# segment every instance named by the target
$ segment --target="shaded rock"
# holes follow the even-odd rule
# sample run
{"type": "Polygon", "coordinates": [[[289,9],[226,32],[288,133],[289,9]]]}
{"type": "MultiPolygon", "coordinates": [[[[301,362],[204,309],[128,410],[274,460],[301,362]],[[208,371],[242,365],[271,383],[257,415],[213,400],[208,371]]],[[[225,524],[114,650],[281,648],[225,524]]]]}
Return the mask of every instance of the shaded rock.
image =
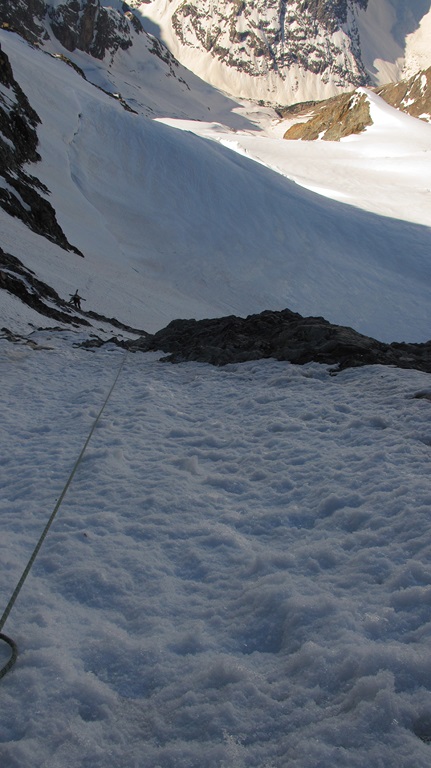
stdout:
{"type": "Polygon", "coordinates": [[[64,0],[66,1],[48,10],[52,30],[55,36],[67,50],[72,51],[79,49],[99,59],[103,59],[107,51],[114,54],[119,48],[124,50],[132,45],[132,31],[138,33],[143,31],[142,25],[125,2],[121,10],[116,11],[112,8],[106,8],[101,5],[99,0],[64,0]]]}
{"type": "Polygon", "coordinates": [[[375,364],[389,365],[431,372],[431,341],[421,344],[394,343],[387,344],[363,335],[348,327],[333,325],[321,317],[305,317],[286,309],[281,311],[267,311],[244,318],[233,316],[198,321],[194,320],[176,320],[155,334],[133,343],[134,348],[144,351],[161,350],[169,354],[166,360],[173,362],[196,361],[222,365],[266,358],[273,358],[299,364],[314,362],[335,366],[336,370],[375,364]]]}
{"type": "Polygon", "coordinates": [[[113,54],[119,49],[126,49],[131,46],[133,33],[143,32],[143,28],[138,16],[134,14],[128,4],[124,2],[121,9],[107,8],[100,4],[100,0],[64,0],[60,3],[53,4],[50,0],[10,0],[1,4],[0,13],[0,23],[2,27],[18,33],[32,44],[43,43],[52,33],[68,51],[78,49],[82,50],[97,58],[102,59],[108,51],[113,54]]]}
{"type": "Polygon", "coordinates": [[[34,350],[48,350],[53,348],[45,345],[41,345],[29,338],[20,334],[15,333],[11,331],[5,327],[0,328],[0,337],[5,339],[10,342],[14,344],[21,344],[29,347],[34,350]]]}
{"type": "Polygon", "coordinates": [[[55,319],[58,323],[85,326],[90,326],[92,321],[102,322],[119,330],[138,335],[143,339],[149,336],[145,330],[133,328],[112,317],[108,318],[93,311],[78,311],[67,301],[61,298],[52,287],[37,278],[33,271],[24,266],[18,258],[6,252],[0,247],[0,291],[4,289],[32,308],[41,315],[55,319]]]}
{"type": "Polygon", "coordinates": [[[57,244],[62,248],[83,256],[80,250],[71,245],[57,221],[54,208],[46,198],[50,191],[36,178],[23,170],[25,164],[39,162],[37,127],[41,122],[39,117],[31,106],[27,97],[15,79],[8,57],[0,47],[0,83],[3,87],[0,93],[0,175],[5,180],[0,187],[0,205],[9,215],[20,218],[31,230],[57,244]]]}
{"type": "Polygon", "coordinates": [[[72,311],[67,302],[60,298],[55,290],[37,278],[33,272],[22,264],[19,259],[5,252],[0,248],[0,290],[5,290],[16,297],[40,314],[62,323],[70,323],[89,326],[89,322],[72,311]]]}
{"type": "Polygon", "coordinates": [[[46,34],[43,25],[43,21],[46,14],[47,6],[45,0],[15,0],[1,3],[0,14],[0,22],[2,27],[11,31],[17,32],[32,44],[36,43],[39,40],[46,34]]]}

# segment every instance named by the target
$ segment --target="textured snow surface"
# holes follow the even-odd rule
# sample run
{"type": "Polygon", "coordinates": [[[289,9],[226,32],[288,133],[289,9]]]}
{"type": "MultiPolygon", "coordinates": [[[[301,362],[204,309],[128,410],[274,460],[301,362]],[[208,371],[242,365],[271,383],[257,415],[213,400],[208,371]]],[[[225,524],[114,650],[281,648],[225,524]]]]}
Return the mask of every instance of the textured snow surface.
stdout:
{"type": "MultiPolygon", "coordinates": [[[[431,727],[431,671],[429,650],[431,577],[429,456],[431,440],[431,402],[413,395],[431,393],[429,375],[375,366],[331,376],[325,367],[313,364],[302,367],[269,361],[215,368],[197,364],[169,365],[157,362],[157,355],[130,354],[48,537],[5,626],[21,648],[17,666],[0,683],[0,757],[3,766],[90,768],[317,768],[394,765],[398,768],[429,768],[431,727]]],[[[80,338],[72,333],[36,332],[31,338],[49,349],[35,350],[0,339],[1,410],[2,414],[0,525],[2,598],[5,605],[58,498],[124,357],[114,346],[90,352],[72,346],[80,338]]]]}

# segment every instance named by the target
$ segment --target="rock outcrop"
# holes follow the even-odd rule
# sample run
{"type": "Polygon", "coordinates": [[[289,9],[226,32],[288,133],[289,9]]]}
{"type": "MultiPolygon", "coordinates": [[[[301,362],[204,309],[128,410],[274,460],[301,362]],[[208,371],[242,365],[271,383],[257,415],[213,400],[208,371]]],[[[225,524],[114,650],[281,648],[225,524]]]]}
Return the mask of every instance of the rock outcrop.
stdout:
{"type": "Polygon", "coordinates": [[[373,90],[389,104],[402,111],[412,116],[423,120],[427,122],[431,122],[431,66],[425,70],[420,72],[409,78],[396,83],[391,83],[373,90]]]}
{"type": "Polygon", "coordinates": [[[119,48],[126,49],[132,45],[133,34],[143,32],[142,24],[125,1],[118,9],[103,6],[99,0],[64,0],[60,3],[54,5],[47,0],[15,0],[3,4],[0,10],[0,21],[3,27],[17,32],[31,43],[43,43],[52,33],[68,52],[78,49],[102,60],[107,52],[114,54],[119,48]]]}
{"type": "Polygon", "coordinates": [[[21,261],[12,255],[5,252],[0,246],[0,291],[4,290],[18,298],[22,302],[36,311],[40,315],[51,318],[62,324],[73,324],[89,326],[90,324],[81,314],[73,311],[66,301],[62,299],[53,288],[37,278],[34,272],[23,265],[21,261]]]}
{"type": "MultiPolygon", "coordinates": [[[[329,99],[312,107],[305,106],[301,114],[311,116],[303,122],[296,123],[285,132],[284,138],[288,140],[298,140],[313,141],[319,139],[330,141],[337,141],[344,137],[362,132],[367,126],[372,124],[368,100],[365,94],[356,91],[329,99]]],[[[289,114],[286,109],[284,116],[289,114]]]]}
{"type": "Polygon", "coordinates": [[[37,130],[40,120],[15,78],[8,58],[0,46],[0,176],[3,180],[0,189],[0,205],[8,214],[20,218],[30,229],[57,244],[64,249],[83,255],[77,248],[70,244],[57,221],[54,209],[48,200],[49,191],[37,178],[22,170],[26,163],[35,163],[41,159],[37,149],[38,143],[37,130]]]}
{"type": "MultiPolygon", "coordinates": [[[[338,140],[349,135],[361,133],[372,122],[367,95],[359,89],[321,102],[295,105],[279,111],[283,118],[293,118],[297,121],[283,134],[286,140],[338,140]]],[[[401,111],[427,122],[431,122],[431,67],[408,79],[369,90],[374,92],[390,105],[401,111]]]]}
{"type": "Polygon", "coordinates": [[[431,341],[423,344],[401,343],[386,344],[356,332],[351,328],[333,325],[321,317],[305,317],[286,309],[281,311],[267,311],[244,318],[233,316],[198,321],[194,320],[176,320],[155,334],[133,343],[133,348],[145,351],[163,351],[169,355],[164,359],[172,362],[195,361],[219,365],[269,358],[303,364],[313,361],[331,366],[336,370],[367,365],[382,364],[431,372],[431,341]]]}
{"type": "Polygon", "coordinates": [[[54,35],[68,51],[81,50],[99,59],[103,59],[107,52],[113,54],[120,48],[125,50],[132,45],[133,31],[138,33],[143,31],[141,23],[124,2],[122,9],[105,8],[101,5],[99,0],[66,0],[61,4],[55,7],[48,8],[48,15],[54,35]]]}
{"type": "MultiPolygon", "coordinates": [[[[62,298],[51,286],[37,278],[36,274],[28,268],[16,257],[6,252],[0,246],[0,291],[4,290],[14,296],[43,317],[47,317],[53,319],[64,327],[68,325],[91,327],[93,322],[103,323],[115,329],[138,335],[144,339],[149,335],[144,330],[134,328],[125,324],[113,317],[109,318],[93,311],[76,310],[67,300],[62,298]]],[[[86,346],[92,346],[91,341],[86,346]]]]}

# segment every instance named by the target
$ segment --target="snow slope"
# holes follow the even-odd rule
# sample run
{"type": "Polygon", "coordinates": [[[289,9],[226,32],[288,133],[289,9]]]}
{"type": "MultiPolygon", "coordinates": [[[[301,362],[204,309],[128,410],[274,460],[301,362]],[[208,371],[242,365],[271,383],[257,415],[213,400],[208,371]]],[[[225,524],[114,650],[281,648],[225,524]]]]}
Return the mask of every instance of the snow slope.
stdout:
{"type": "MultiPolygon", "coordinates": [[[[430,602],[430,401],[430,376],[377,366],[330,376],[325,367],[313,364],[302,367],[269,361],[215,368],[201,364],[169,365],[157,362],[157,355],[130,354],[55,522],[4,628],[21,649],[16,667],[0,682],[0,760],[8,768],[296,768],[428,767],[431,733],[430,602]]],[[[46,348],[35,350],[0,339],[2,435],[0,468],[1,594],[4,607],[51,512],[125,355],[114,346],[90,352],[74,347],[78,333],[34,332],[31,339],[46,348]]],[[[8,647],[0,644],[3,659],[8,647]]]]}
{"type": "MultiPolygon", "coordinates": [[[[112,345],[90,351],[77,346],[89,334],[56,328],[2,289],[0,325],[24,332],[33,344],[11,344],[0,332],[0,592],[3,612],[116,377],[121,373],[50,531],[4,627],[20,648],[16,666],[0,682],[0,766],[13,768],[429,768],[431,735],[430,600],[430,503],[431,387],[429,374],[377,366],[345,371],[336,376],[317,363],[301,367],[270,360],[216,368],[201,364],[167,365],[155,354],[127,353],[112,345]]],[[[429,339],[429,127],[371,100],[375,125],[363,136],[337,145],[282,142],[282,127],[261,112],[266,130],[257,130],[258,110],[211,95],[221,108],[211,123],[164,125],[124,111],[118,103],[79,78],[71,68],[2,31],[0,36],[17,76],[43,121],[39,131],[43,161],[29,169],[47,183],[66,235],[86,253],[84,260],[31,233],[19,220],[0,214],[0,243],[66,297],[78,287],[92,309],[153,331],[174,317],[249,312],[285,306],[343,322],[382,338],[429,339]]],[[[128,84],[144,113],[146,96],[132,75],[128,84]]],[[[118,85],[120,73],[98,69],[97,76],[118,85]]],[[[0,642],[0,661],[7,659],[8,647],[0,642]]]]}
{"type": "MultiPolygon", "coordinates": [[[[32,48],[10,33],[0,32],[0,37],[17,77],[43,122],[39,130],[42,162],[30,169],[51,189],[51,199],[67,238],[85,254],[85,259],[60,251],[2,212],[0,219],[2,247],[20,258],[65,298],[77,288],[87,301],[86,307],[151,332],[184,315],[197,317],[249,313],[286,307],[304,314],[322,315],[332,322],[346,324],[382,340],[419,341],[429,339],[429,292],[431,279],[429,219],[422,216],[428,201],[431,126],[393,114],[397,130],[388,148],[362,139],[344,145],[336,171],[330,153],[304,183],[324,194],[317,194],[303,188],[285,176],[299,177],[315,163],[315,148],[282,142],[266,143],[258,131],[235,133],[235,142],[251,142],[261,163],[230,150],[231,135],[226,146],[188,132],[181,132],[123,110],[120,104],[81,79],[68,65],[32,48]],[[330,199],[350,195],[356,174],[363,187],[376,188],[362,204],[368,211],[330,199]],[[411,221],[401,221],[399,199],[406,200],[411,193],[420,206],[401,215],[411,221]],[[291,152],[304,159],[295,171],[291,152]],[[396,197],[388,196],[388,185],[398,185],[396,197]]],[[[246,121],[244,105],[241,114],[233,113],[233,124],[246,121]]],[[[221,140],[226,141],[226,129],[221,127],[221,140]]]]}
{"type": "Polygon", "coordinates": [[[367,9],[358,11],[358,24],[361,42],[362,59],[367,70],[376,84],[384,84],[388,82],[395,82],[403,77],[408,78],[422,69],[427,69],[431,64],[431,55],[429,41],[431,18],[431,4],[426,0],[411,0],[408,4],[401,0],[368,0],[367,9]]]}
{"type": "Polygon", "coordinates": [[[412,32],[408,35],[406,43],[405,70],[407,76],[421,70],[429,67],[431,63],[431,55],[429,42],[431,33],[431,7],[428,12],[423,17],[417,29],[412,32]]]}

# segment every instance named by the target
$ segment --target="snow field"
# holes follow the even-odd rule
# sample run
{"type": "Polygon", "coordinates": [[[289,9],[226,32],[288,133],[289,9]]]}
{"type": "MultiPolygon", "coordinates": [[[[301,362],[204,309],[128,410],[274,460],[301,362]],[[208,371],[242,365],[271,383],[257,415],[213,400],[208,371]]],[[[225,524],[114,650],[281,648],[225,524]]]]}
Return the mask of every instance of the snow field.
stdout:
{"type": "MultiPolygon", "coordinates": [[[[176,317],[211,317],[229,314],[245,315],[268,309],[288,308],[306,315],[319,315],[384,341],[426,341],[429,337],[430,242],[428,188],[431,127],[411,118],[390,136],[389,152],[383,137],[390,134],[385,113],[385,131],[342,146],[341,151],[320,152],[321,146],[306,147],[307,142],[287,142],[238,132],[229,148],[189,131],[181,131],[124,111],[119,104],[86,82],[62,62],[33,49],[9,33],[1,32],[0,37],[18,78],[42,120],[39,132],[42,162],[29,169],[48,186],[58,219],[70,241],[85,253],[85,259],[52,246],[1,214],[2,245],[66,297],[78,288],[87,301],[84,307],[153,333],[176,317]],[[345,205],[328,197],[347,199],[355,205],[345,205]],[[232,145],[246,151],[246,156],[232,150],[232,145]]],[[[226,129],[221,128],[219,140],[227,142],[226,129]]],[[[9,326],[10,308],[2,325],[9,326]]]]}
{"type": "MultiPolygon", "coordinates": [[[[377,366],[332,375],[317,363],[301,367],[268,360],[218,369],[198,364],[171,365],[157,362],[158,355],[129,354],[118,382],[54,524],[4,629],[21,647],[17,667],[2,680],[0,752],[4,765],[45,767],[236,768],[392,765],[421,768],[429,765],[431,667],[428,652],[430,587],[429,490],[430,402],[414,394],[430,392],[428,375],[377,366]]],[[[6,604],[115,377],[124,353],[113,346],[91,352],[73,347],[78,334],[45,331],[31,337],[49,349],[35,350],[1,341],[0,371],[3,437],[1,463],[1,593],[6,604]]]]}

